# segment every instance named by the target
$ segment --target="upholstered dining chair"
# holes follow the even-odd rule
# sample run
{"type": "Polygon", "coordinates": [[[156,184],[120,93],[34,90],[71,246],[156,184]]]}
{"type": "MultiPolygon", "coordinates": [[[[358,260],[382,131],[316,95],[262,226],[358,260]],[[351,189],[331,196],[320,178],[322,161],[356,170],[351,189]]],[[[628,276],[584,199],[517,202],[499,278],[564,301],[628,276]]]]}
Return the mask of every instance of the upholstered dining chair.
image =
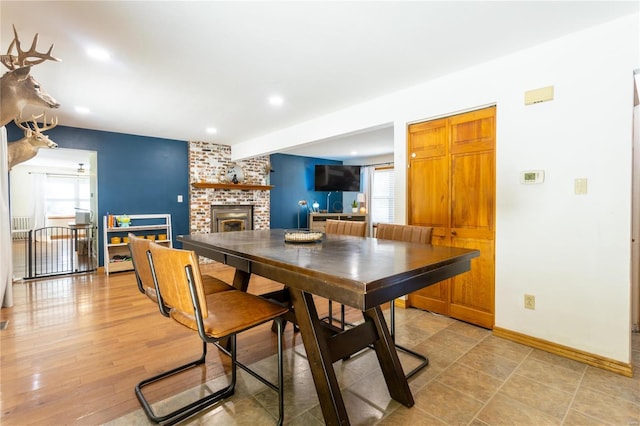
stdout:
{"type": "Polygon", "coordinates": [[[283,322],[282,317],[288,312],[288,308],[255,295],[236,289],[206,295],[196,252],[171,248],[156,244],[151,244],[147,253],[154,282],[164,312],[178,323],[197,333],[204,343],[212,343],[231,358],[231,378],[228,385],[216,391],[199,401],[189,410],[182,413],[171,419],[171,423],[181,421],[229,396],[234,394],[238,366],[278,393],[279,407],[278,425],[282,424],[284,415],[283,386],[283,355],[282,342],[283,322]],[[278,384],[274,384],[237,360],[236,334],[269,321],[274,321],[277,325],[277,356],[278,384]],[[230,343],[230,351],[218,344],[219,339],[228,338],[230,343]]]}
{"type": "MultiPolygon", "coordinates": [[[[150,245],[155,244],[151,241],[134,235],[135,234],[129,233],[129,248],[131,255],[137,284],[139,291],[145,295],[160,307],[157,293],[152,274],[147,254],[149,250],[150,245]]],[[[142,392],[142,388],[145,386],[202,364],[206,361],[207,344],[203,342],[203,346],[202,353],[198,359],[172,369],[153,376],[142,381],[135,386],[135,393],[144,409],[146,407],[145,411],[150,420],[157,422],[163,422],[178,415],[190,409],[192,404],[180,407],[164,415],[157,415],[150,407],[149,403],[142,392]]],[[[214,277],[207,275],[203,275],[203,281],[205,294],[211,294],[224,291],[232,290],[233,287],[222,281],[214,277]]],[[[161,308],[160,308],[160,312],[167,317],[161,308]]]]}
{"type": "MultiPolygon", "coordinates": [[[[366,237],[367,225],[367,221],[355,221],[341,220],[327,219],[325,226],[325,234],[346,235],[362,237],[366,237]]],[[[346,325],[354,326],[345,322],[345,306],[341,303],[340,310],[340,327],[343,331],[346,325]]],[[[333,316],[332,301],[328,300],[328,316],[322,319],[328,319],[329,324],[332,324],[334,319],[333,316]]]]}
{"type": "MultiPolygon", "coordinates": [[[[377,223],[375,237],[379,239],[402,241],[425,244],[431,244],[433,229],[432,227],[427,227],[411,225],[405,225],[377,223]]],[[[411,377],[421,369],[428,365],[428,361],[427,357],[421,354],[400,345],[396,344],[396,348],[417,358],[421,361],[420,364],[406,375],[407,378],[411,377]]],[[[390,300],[390,334],[395,345],[395,300],[390,300]]]]}

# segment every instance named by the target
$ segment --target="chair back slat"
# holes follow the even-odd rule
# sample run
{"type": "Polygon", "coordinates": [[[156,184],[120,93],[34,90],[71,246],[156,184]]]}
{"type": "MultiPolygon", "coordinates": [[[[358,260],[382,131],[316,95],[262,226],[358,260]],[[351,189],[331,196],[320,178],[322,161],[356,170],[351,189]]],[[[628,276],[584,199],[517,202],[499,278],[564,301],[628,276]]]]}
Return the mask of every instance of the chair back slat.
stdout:
{"type": "Polygon", "coordinates": [[[208,309],[199,267],[197,255],[193,251],[170,248],[152,242],[149,247],[152,270],[164,303],[171,308],[195,316],[187,270],[190,269],[197,296],[201,310],[202,318],[207,318],[208,309]]]}
{"type": "Polygon", "coordinates": [[[325,233],[328,234],[347,235],[364,237],[366,234],[366,229],[367,222],[359,221],[338,220],[328,219],[327,218],[325,228],[325,233]]]}
{"type": "Polygon", "coordinates": [[[431,244],[433,229],[432,227],[428,227],[411,225],[404,225],[380,223],[377,225],[376,238],[382,239],[411,242],[427,244],[431,244]]]}
{"type": "Polygon", "coordinates": [[[149,291],[152,289],[155,296],[155,287],[148,259],[146,254],[149,249],[150,240],[138,237],[131,233],[129,233],[129,247],[139,288],[141,292],[149,295],[149,291]]]}

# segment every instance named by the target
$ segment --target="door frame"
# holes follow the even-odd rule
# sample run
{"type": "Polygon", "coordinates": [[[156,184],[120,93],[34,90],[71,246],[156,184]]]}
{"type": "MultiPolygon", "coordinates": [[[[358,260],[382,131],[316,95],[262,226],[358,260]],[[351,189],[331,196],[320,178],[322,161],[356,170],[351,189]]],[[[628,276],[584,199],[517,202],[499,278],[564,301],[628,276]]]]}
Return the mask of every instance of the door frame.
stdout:
{"type": "Polygon", "coordinates": [[[640,332],[640,99],[640,68],[634,71],[634,101],[633,124],[633,145],[632,149],[633,155],[632,178],[632,225],[631,248],[631,257],[632,261],[631,270],[631,306],[632,310],[631,323],[631,328],[633,332],[640,332]]]}

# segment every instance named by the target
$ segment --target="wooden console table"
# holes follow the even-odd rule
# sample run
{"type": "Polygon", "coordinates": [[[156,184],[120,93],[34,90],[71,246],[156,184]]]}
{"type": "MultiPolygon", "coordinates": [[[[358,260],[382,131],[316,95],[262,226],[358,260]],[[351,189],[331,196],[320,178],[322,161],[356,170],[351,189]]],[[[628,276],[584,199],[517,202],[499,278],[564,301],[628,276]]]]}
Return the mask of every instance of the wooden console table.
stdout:
{"type": "Polygon", "coordinates": [[[326,220],[329,219],[338,220],[361,221],[367,221],[367,214],[355,213],[309,213],[308,222],[308,226],[310,229],[317,230],[323,232],[325,231],[326,220]]]}

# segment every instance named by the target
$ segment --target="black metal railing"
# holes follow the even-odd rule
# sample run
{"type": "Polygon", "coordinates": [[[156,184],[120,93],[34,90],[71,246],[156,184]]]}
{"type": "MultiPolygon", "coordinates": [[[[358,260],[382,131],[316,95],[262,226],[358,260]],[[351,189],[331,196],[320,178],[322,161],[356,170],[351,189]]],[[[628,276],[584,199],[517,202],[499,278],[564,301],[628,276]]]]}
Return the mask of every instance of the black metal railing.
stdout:
{"type": "Polygon", "coordinates": [[[25,279],[31,279],[59,275],[95,271],[96,265],[93,247],[94,228],[78,229],[72,229],[67,227],[53,226],[29,231],[26,243],[25,279]]]}

